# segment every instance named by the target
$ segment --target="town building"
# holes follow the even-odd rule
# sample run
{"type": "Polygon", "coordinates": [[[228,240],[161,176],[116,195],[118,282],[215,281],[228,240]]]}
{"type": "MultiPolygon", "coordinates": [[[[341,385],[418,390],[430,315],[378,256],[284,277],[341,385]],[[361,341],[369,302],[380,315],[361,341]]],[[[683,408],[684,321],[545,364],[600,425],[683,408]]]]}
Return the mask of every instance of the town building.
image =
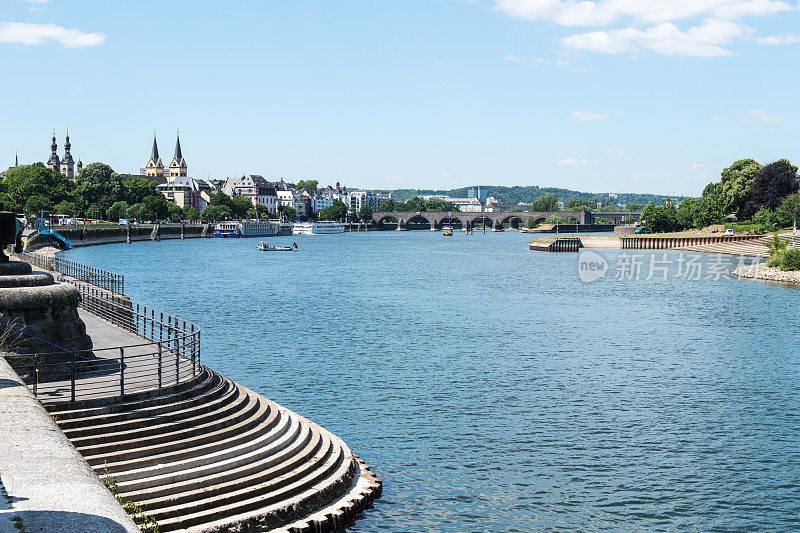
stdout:
{"type": "MultiPolygon", "coordinates": [[[[64,148],[65,148],[64,158],[59,158],[57,151],[57,147],[56,137],[54,131],[51,146],[51,153],[46,166],[51,170],[58,172],[71,179],[75,179],[75,175],[76,166],[73,158],[71,154],[71,145],[68,132],[66,135],[64,148]]],[[[82,162],[79,160],[77,164],[77,172],[79,173],[83,166],[82,162]]]]}
{"type": "Polygon", "coordinates": [[[475,197],[470,197],[466,198],[450,198],[446,200],[458,207],[461,212],[484,212],[484,205],[479,198],[475,197]]]}
{"type": "Polygon", "coordinates": [[[308,191],[299,191],[292,187],[285,185],[282,180],[277,186],[276,192],[278,201],[279,208],[286,207],[291,207],[296,211],[297,217],[305,219],[309,213],[308,207],[309,203],[310,195],[303,196],[303,193],[308,191]]]}
{"type": "Polygon", "coordinates": [[[468,198],[478,198],[481,202],[485,203],[487,199],[488,194],[486,189],[479,186],[468,188],[467,195],[468,198]]]}
{"type": "MultiPolygon", "coordinates": [[[[159,155],[156,137],[154,133],[153,146],[152,144],[151,155],[146,165],[140,172],[146,176],[153,177],[160,177],[165,175],[165,167],[159,155]]],[[[176,139],[176,144],[173,158],[166,170],[167,176],[188,176],[186,160],[182,156],[179,134],[176,139]]]]}
{"type": "Polygon", "coordinates": [[[254,207],[258,205],[264,205],[270,213],[278,213],[278,201],[277,192],[275,186],[267,181],[260,175],[250,175],[239,178],[228,178],[221,190],[230,196],[245,196],[250,199],[254,207]]]}
{"type": "Polygon", "coordinates": [[[211,196],[217,191],[209,181],[183,176],[169,176],[166,182],[160,183],[157,187],[158,191],[162,193],[167,200],[172,202],[182,208],[193,207],[198,214],[211,202],[211,196]]]}
{"type": "Polygon", "coordinates": [[[357,190],[349,193],[349,209],[351,213],[357,214],[363,205],[367,205],[375,212],[379,211],[380,202],[382,201],[380,197],[374,193],[363,190],[357,190]]]}

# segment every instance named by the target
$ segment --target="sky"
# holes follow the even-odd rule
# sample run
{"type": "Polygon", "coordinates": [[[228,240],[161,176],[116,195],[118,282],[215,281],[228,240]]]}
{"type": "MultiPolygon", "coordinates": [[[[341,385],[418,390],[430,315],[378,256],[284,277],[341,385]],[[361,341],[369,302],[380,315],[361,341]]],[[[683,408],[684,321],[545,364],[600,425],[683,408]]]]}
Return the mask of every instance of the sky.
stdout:
{"type": "Polygon", "coordinates": [[[61,156],[67,128],[76,160],[108,162],[117,172],[136,173],[148,160],[155,130],[163,163],[170,163],[178,130],[190,177],[219,178],[253,173],[275,180],[317,179],[324,185],[339,181],[350,188],[450,188],[474,185],[537,185],[597,192],[635,192],[697,196],[729,163],[748,156],[765,163],[784,158],[800,162],[797,95],[800,90],[800,8],[795,0],[355,0],[109,2],[56,0],[0,0],[0,99],[3,103],[0,133],[0,167],[12,163],[17,152],[21,163],[47,160],[54,128],[61,156]]]}

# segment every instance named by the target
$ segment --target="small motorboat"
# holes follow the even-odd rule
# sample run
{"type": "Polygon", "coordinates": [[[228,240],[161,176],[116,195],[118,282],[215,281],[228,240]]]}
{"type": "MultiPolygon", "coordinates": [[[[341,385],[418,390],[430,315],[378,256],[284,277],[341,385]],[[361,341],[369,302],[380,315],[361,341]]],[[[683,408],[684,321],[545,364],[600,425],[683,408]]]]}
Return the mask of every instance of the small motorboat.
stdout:
{"type": "Polygon", "coordinates": [[[443,229],[443,236],[453,236],[453,230],[452,226],[444,226],[443,229]]]}
{"type": "Polygon", "coordinates": [[[270,245],[261,241],[257,246],[258,251],[293,251],[296,247],[288,246],[282,246],[270,245]]]}

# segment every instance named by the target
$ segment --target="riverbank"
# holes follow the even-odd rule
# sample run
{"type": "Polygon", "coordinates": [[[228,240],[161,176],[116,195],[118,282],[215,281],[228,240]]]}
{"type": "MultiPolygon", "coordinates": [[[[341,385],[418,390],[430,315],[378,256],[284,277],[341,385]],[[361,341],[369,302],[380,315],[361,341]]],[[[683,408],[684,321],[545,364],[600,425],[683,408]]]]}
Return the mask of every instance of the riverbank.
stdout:
{"type": "Polygon", "coordinates": [[[768,267],[764,262],[759,264],[749,265],[740,267],[732,271],[731,273],[741,278],[754,279],[785,283],[800,284],[800,271],[786,271],[772,267],[768,267]]]}

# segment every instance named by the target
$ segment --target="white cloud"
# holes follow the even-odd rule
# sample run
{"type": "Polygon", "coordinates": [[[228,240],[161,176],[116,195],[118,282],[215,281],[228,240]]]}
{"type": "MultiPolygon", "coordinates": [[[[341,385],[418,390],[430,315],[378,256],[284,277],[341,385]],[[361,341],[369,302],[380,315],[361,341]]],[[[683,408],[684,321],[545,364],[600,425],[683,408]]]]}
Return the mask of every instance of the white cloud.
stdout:
{"type": "MultiPolygon", "coordinates": [[[[728,46],[741,39],[751,38],[752,30],[743,22],[744,18],[768,15],[798,9],[792,2],[780,0],[636,0],[494,0],[497,9],[511,16],[527,20],[551,23],[561,26],[595,28],[594,30],[568,35],[561,39],[560,44],[565,49],[613,54],[635,53],[645,49],[664,55],[677,55],[701,57],[712,57],[736,54],[728,46]]],[[[755,39],[759,44],[776,45],[800,42],[800,37],[790,36],[768,36],[755,39]]]]}
{"type": "Polygon", "coordinates": [[[771,123],[782,122],[785,118],[778,117],[763,109],[753,109],[741,114],[740,117],[741,121],[747,123],[752,123],[756,122],[761,123],[771,123]]]}
{"type": "Polygon", "coordinates": [[[620,156],[624,154],[624,151],[622,150],[608,150],[607,153],[608,155],[615,156],[620,156]]]}
{"type": "Polygon", "coordinates": [[[567,158],[561,160],[557,162],[557,166],[585,166],[589,164],[587,160],[578,160],[571,158],[567,158]]]}
{"type": "Polygon", "coordinates": [[[712,120],[716,121],[720,121],[725,119],[725,117],[724,115],[718,114],[719,115],[714,115],[712,118],[712,120]]]}
{"type": "Polygon", "coordinates": [[[25,0],[30,3],[41,4],[49,3],[50,2],[54,0],[25,0]]]}
{"type": "Polygon", "coordinates": [[[710,21],[683,31],[671,23],[662,23],[644,30],[636,28],[625,28],[607,31],[603,30],[567,36],[560,41],[563,47],[576,50],[615,54],[638,51],[641,47],[663,55],[679,55],[703,57],[709,57],[730,55],[735,52],[721,47],[733,42],[737,38],[749,33],[747,26],[732,22],[710,21]]]}
{"type": "Polygon", "coordinates": [[[776,46],[774,45],[794,44],[800,42],[800,36],[792,35],[787,35],[783,36],[766,36],[757,38],[756,42],[761,45],[769,45],[776,46]]]}
{"type": "Polygon", "coordinates": [[[702,168],[703,166],[703,164],[700,164],[696,163],[691,165],[691,168],[695,169],[702,168]]]}
{"type": "Polygon", "coordinates": [[[100,33],[87,33],[75,28],[65,28],[52,24],[37,24],[13,22],[1,22],[0,27],[0,43],[13,43],[29,45],[38,45],[50,40],[56,41],[66,48],[79,48],[98,45],[105,41],[107,35],[100,33]]]}
{"type": "Polygon", "coordinates": [[[508,54],[501,60],[509,62],[525,62],[525,58],[524,57],[520,57],[513,54],[508,54]]]}
{"type": "Polygon", "coordinates": [[[605,114],[592,113],[584,110],[576,111],[569,115],[568,120],[579,121],[579,122],[600,120],[609,117],[605,114]]]}

